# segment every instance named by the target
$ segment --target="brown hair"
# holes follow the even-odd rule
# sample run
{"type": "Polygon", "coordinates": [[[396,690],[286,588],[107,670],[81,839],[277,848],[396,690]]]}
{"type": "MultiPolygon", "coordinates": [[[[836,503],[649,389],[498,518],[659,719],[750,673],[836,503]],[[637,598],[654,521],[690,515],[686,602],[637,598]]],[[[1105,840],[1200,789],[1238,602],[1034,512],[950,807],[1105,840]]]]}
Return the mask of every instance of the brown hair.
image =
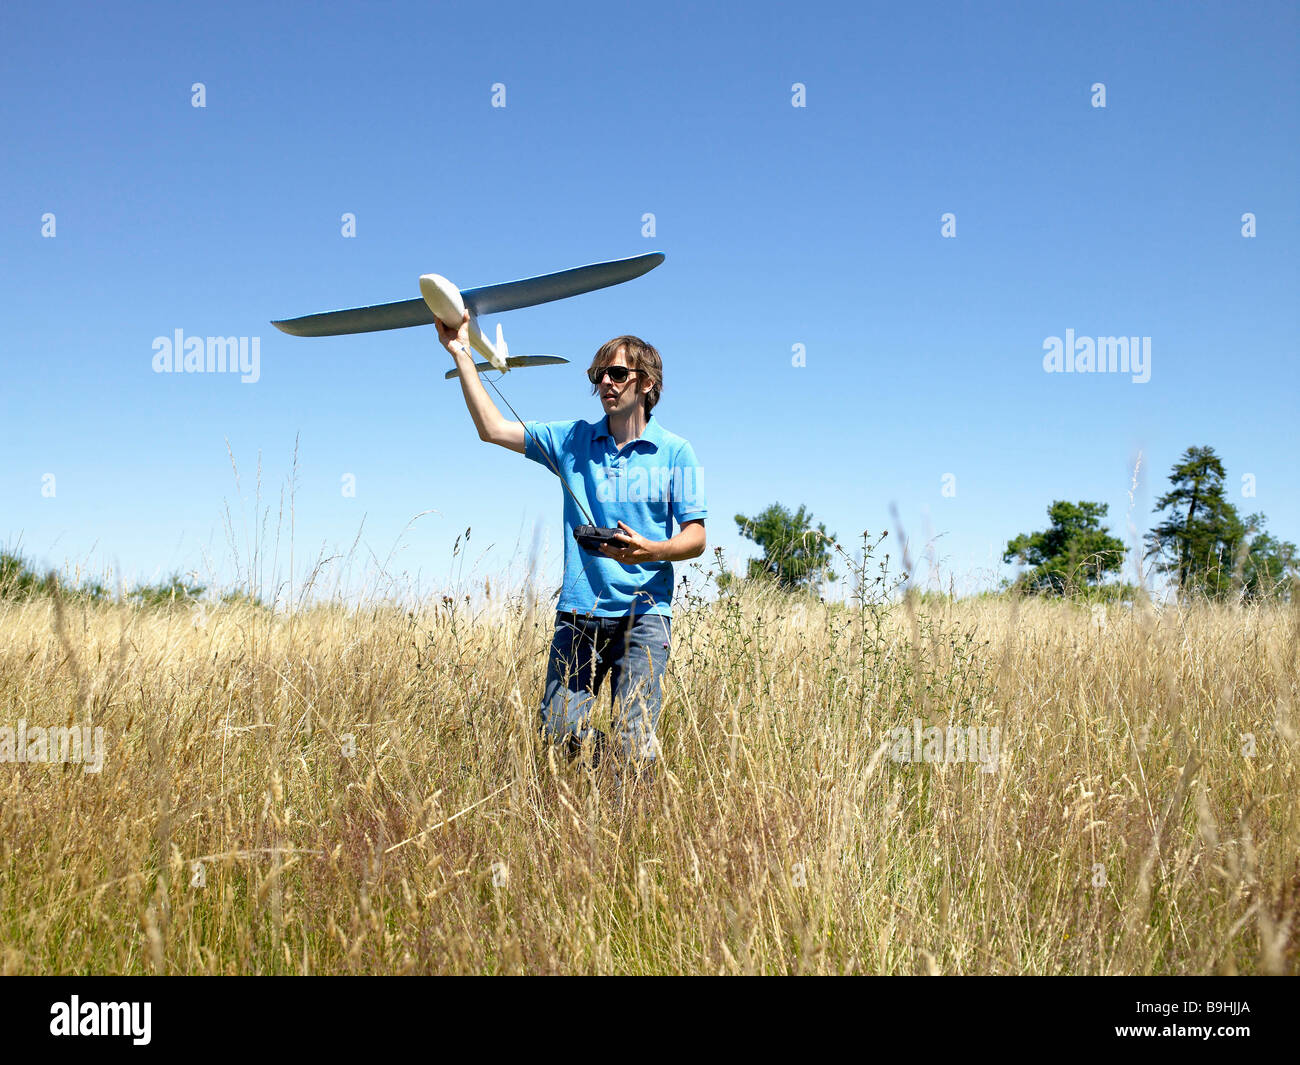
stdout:
{"type": "MultiPolygon", "coordinates": [[[[638,337],[625,335],[606,342],[597,352],[588,370],[588,375],[598,369],[602,370],[611,363],[620,349],[624,349],[627,363],[631,369],[637,370],[637,386],[639,391],[641,377],[651,378],[654,383],[644,397],[644,407],[647,418],[659,400],[663,385],[662,359],[654,347],[638,337]]],[[[598,384],[592,384],[592,394],[597,392],[598,384]]]]}

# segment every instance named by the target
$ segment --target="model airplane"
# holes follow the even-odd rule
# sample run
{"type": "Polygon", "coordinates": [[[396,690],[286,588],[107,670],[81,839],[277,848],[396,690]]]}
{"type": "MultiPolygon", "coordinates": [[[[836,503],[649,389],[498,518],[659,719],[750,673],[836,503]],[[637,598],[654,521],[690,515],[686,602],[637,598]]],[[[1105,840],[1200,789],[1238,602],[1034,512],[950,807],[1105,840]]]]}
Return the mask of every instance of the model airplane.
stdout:
{"type": "MultiPolygon", "coordinates": [[[[494,368],[506,373],[512,367],[566,363],[567,359],[552,355],[509,356],[501,325],[497,325],[495,345],[484,336],[475,321],[477,317],[541,304],[616,285],[640,276],[664,262],[664,253],[654,252],[619,260],[603,262],[500,284],[461,291],[444,276],[429,273],[419,278],[421,298],[361,308],[331,311],[271,323],[283,332],[297,336],[331,336],[431,324],[436,318],[449,328],[458,329],[466,309],[470,311],[469,334],[471,347],[488,360],[475,366],[479,369],[494,368]]],[[[455,368],[445,375],[448,380],[459,375],[455,368]]]]}

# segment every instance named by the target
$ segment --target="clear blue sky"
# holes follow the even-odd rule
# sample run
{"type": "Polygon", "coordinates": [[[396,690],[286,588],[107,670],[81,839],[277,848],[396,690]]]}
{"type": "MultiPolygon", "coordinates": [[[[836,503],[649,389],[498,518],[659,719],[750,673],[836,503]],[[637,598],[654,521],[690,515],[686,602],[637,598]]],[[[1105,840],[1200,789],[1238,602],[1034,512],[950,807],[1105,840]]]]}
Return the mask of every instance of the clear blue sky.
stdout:
{"type": "Polygon", "coordinates": [[[511,373],[501,385],[524,418],[600,417],[581,370],[604,339],[629,331],[657,345],[667,368],[659,421],[692,441],[707,473],[710,545],[747,555],[732,517],[776,501],[806,505],[844,540],[888,527],[894,503],[919,556],[932,535],[944,574],[971,588],[1010,571],[997,560],[1009,536],[1041,527],[1053,498],[1108,502],[1112,530],[1126,538],[1132,461],[1145,456],[1134,519],[1143,530],[1171,465],[1190,444],[1216,447],[1241,511],[1265,511],[1275,534],[1300,540],[1297,462],[1300,122],[1297,6],[1291,3],[1089,3],[885,4],[436,4],[7,5],[0,67],[3,398],[0,402],[0,541],[50,565],[112,566],[131,580],[188,568],[234,579],[222,518],[229,503],[243,553],[252,499],[240,510],[226,439],[250,491],[259,452],[273,504],[300,440],[294,536],[297,568],[319,551],[371,553],[431,591],[450,576],[495,574],[521,562],[539,522],[558,578],[561,494],[557,481],[519,456],[479,443],[431,328],[313,340],[280,335],[269,319],[418,296],[417,275],[439,271],[465,288],[660,249],[668,259],[656,272],[618,288],[500,317],[513,352],[563,353],[574,365],[511,373]],[[152,372],[153,341],[174,333],[261,337],[261,380],[152,372]],[[1043,372],[1043,341],[1066,333],[1152,337],[1151,379],[1043,372]],[[472,525],[469,557],[452,561],[454,539],[472,525]],[[356,238],[340,235],[342,213],[356,214],[356,238]],[[940,236],[943,213],[956,214],[956,238],[940,236]],[[192,83],[205,84],[206,108],[191,107],[192,83]],[[795,82],[806,84],[806,108],[790,105],[795,82]],[[1090,105],[1095,82],[1106,84],[1106,108],[1090,105]],[[1241,236],[1244,213],[1257,216],[1257,237],[1241,236]],[[1257,496],[1241,498],[1242,475],[1254,475],[1257,496]],[[506,85],[506,107],[491,107],[496,82],[506,85]],[[791,366],[793,345],[805,345],[807,366],[791,366]]]}

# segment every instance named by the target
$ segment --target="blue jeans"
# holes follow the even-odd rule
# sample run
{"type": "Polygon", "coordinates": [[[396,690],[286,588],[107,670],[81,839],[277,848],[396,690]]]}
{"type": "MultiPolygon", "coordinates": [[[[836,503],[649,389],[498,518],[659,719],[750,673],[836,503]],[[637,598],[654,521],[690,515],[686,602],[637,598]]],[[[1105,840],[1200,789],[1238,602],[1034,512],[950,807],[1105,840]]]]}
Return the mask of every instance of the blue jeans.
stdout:
{"type": "Polygon", "coordinates": [[[615,729],[619,752],[625,760],[645,764],[655,761],[657,750],[656,729],[662,702],[662,684],[671,644],[671,619],[658,613],[606,618],[564,612],[557,614],[540,714],[542,735],[554,742],[566,741],[572,750],[590,737],[598,757],[605,744],[604,734],[590,724],[597,694],[607,673],[610,677],[615,729]]]}

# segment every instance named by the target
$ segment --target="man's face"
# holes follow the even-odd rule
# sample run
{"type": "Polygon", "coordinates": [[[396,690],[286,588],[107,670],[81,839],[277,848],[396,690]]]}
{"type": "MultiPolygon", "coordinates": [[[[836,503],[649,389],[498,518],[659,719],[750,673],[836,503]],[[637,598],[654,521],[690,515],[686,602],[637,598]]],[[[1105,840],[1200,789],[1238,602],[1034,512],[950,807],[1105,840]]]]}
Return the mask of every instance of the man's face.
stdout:
{"type": "MultiPolygon", "coordinates": [[[[643,403],[643,393],[649,390],[651,382],[644,380],[641,373],[633,371],[623,383],[619,384],[614,383],[609,376],[603,375],[597,384],[597,392],[607,415],[624,415],[634,411],[643,403]]],[[[608,366],[629,366],[624,348],[619,348],[608,366]]]]}

